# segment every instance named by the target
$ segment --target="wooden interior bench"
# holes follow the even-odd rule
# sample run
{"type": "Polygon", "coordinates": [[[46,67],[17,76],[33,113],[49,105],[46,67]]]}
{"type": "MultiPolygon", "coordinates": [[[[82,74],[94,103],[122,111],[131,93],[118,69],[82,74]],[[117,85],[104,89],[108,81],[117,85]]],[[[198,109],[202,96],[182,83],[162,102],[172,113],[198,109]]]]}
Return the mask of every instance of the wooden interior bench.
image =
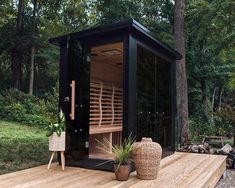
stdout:
{"type": "Polygon", "coordinates": [[[102,81],[92,80],[90,86],[90,117],[89,121],[90,125],[89,130],[90,138],[89,143],[90,157],[94,157],[97,156],[97,158],[102,158],[102,152],[104,154],[103,158],[105,158],[106,154],[111,152],[112,145],[120,145],[122,140],[121,136],[122,130],[123,97],[123,93],[122,88],[117,87],[112,83],[107,83],[102,81]],[[104,143],[104,146],[98,143],[104,143]],[[103,150],[97,148],[103,148],[103,150]]]}

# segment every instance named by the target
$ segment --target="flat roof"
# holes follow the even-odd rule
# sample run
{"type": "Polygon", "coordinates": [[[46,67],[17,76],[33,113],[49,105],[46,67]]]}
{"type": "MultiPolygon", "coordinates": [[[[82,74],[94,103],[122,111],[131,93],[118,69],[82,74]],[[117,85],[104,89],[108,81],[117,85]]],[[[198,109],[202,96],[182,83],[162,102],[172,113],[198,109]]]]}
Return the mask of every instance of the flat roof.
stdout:
{"type": "Polygon", "coordinates": [[[127,21],[115,23],[113,24],[104,25],[92,28],[87,29],[77,32],[71,33],[53,38],[49,39],[49,42],[58,46],[62,43],[66,41],[67,41],[68,37],[71,39],[80,38],[86,37],[103,33],[111,31],[129,29],[130,34],[131,32],[138,33],[143,39],[143,36],[146,40],[146,38],[152,42],[159,47],[167,51],[178,60],[182,58],[181,54],[166,44],[157,39],[153,37],[148,29],[136,21],[132,19],[127,21]]]}

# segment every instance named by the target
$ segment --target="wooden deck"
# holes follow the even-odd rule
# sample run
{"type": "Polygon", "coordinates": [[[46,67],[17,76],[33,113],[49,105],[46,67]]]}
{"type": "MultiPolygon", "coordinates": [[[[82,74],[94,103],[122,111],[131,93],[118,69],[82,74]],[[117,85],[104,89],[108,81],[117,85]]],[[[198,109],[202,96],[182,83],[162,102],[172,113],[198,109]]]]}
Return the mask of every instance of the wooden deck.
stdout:
{"type": "Polygon", "coordinates": [[[202,154],[177,153],[165,158],[161,161],[161,165],[157,180],[140,180],[136,178],[136,172],[132,173],[128,181],[122,182],[116,181],[113,173],[109,172],[72,167],[66,167],[64,172],[62,171],[60,166],[56,163],[52,165],[50,170],[47,170],[46,165],[41,166],[16,172],[3,175],[0,176],[0,187],[5,188],[11,187],[18,188],[26,188],[30,187],[34,188],[61,187],[72,188],[70,187],[81,188],[103,187],[107,188],[116,187],[146,188],[155,187],[153,188],[162,187],[170,188],[177,187],[181,188],[186,187],[194,188],[207,187],[214,187],[224,172],[226,168],[225,156],[210,155],[202,154]]]}

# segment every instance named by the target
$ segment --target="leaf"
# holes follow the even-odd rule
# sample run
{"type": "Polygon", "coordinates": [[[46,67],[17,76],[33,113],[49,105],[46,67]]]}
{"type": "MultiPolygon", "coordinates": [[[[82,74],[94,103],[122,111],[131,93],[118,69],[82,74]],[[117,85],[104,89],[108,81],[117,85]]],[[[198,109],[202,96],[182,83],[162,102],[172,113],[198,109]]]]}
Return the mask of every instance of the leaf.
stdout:
{"type": "Polygon", "coordinates": [[[61,131],[60,130],[56,130],[57,135],[60,136],[61,136],[61,131]]]}
{"type": "Polygon", "coordinates": [[[50,131],[45,135],[48,137],[50,137],[53,133],[54,132],[50,131]]]}

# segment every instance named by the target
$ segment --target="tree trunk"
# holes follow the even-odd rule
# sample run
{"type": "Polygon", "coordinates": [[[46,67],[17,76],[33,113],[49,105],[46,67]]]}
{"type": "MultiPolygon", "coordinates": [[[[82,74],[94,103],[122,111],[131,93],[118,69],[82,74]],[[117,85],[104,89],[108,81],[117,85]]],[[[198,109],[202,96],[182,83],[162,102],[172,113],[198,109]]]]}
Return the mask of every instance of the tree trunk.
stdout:
{"type": "Polygon", "coordinates": [[[233,122],[233,130],[234,128],[233,133],[234,133],[233,138],[233,145],[235,148],[235,122],[233,122]]]}
{"type": "Polygon", "coordinates": [[[16,38],[15,43],[12,49],[11,50],[11,67],[13,82],[13,87],[17,89],[21,89],[22,81],[22,67],[23,57],[20,45],[21,44],[22,30],[22,20],[24,5],[24,0],[19,0],[18,7],[17,19],[16,28],[16,38]]]}
{"type": "Polygon", "coordinates": [[[17,19],[16,28],[16,32],[17,32],[16,34],[21,37],[22,33],[22,21],[24,6],[24,0],[19,0],[18,7],[17,19]]]}
{"type": "Polygon", "coordinates": [[[210,115],[209,111],[210,113],[211,111],[211,107],[209,103],[209,100],[207,92],[206,81],[205,79],[204,79],[200,81],[201,87],[202,104],[203,116],[204,117],[208,119],[210,115]]]}
{"type": "Polygon", "coordinates": [[[202,99],[202,103],[205,107],[209,107],[207,106],[208,104],[208,100],[206,88],[206,82],[203,78],[203,80],[201,80],[200,84],[201,82],[201,91],[202,99]]]}
{"type": "Polygon", "coordinates": [[[188,91],[186,71],[185,52],[185,20],[184,16],[185,10],[185,0],[175,0],[174,15],[174,29],[175,45],[175,49],[182,55],[182,59],[176,61],[176,85],[177,107],[177,114],[182,117],[182,143],[185,144],[190,141],[189,128],[188,106],[188,91]]]}
{"type": "Polygon", "coordinates": [[[33,46],[31,47],[30,62],[30,70],[29,85],[29,95],[33,95],[34,78],[34,68],[35,52],[35,47],[33,46]]]}
{"type": "Polygon", "coordinates": [[[219,91],[219,96],[218,107],[218,111],[220,111],[221,110],[222,98],[224,88],[222,86],[219,91]]]}
{"type": "Polygon", "coordinates": [[[32,95],[33,95],[33,91],[34,79],[34,72],[35,56],[35,52],[36,54],[34,40],[36,29],[36,18],[37,4],[37,0],[34,0],[33,16],[32,33],[31,49],[30,58],[30,70],[29,87],[29,94],[32,95]]]}
{"type": "Polygon", "coordinates": [[[215,96],[217,88],[218,87],[214,86],[213,91],[211,104],[212,112],[214,112],[214,106],[215,100],[215,96]]]}

